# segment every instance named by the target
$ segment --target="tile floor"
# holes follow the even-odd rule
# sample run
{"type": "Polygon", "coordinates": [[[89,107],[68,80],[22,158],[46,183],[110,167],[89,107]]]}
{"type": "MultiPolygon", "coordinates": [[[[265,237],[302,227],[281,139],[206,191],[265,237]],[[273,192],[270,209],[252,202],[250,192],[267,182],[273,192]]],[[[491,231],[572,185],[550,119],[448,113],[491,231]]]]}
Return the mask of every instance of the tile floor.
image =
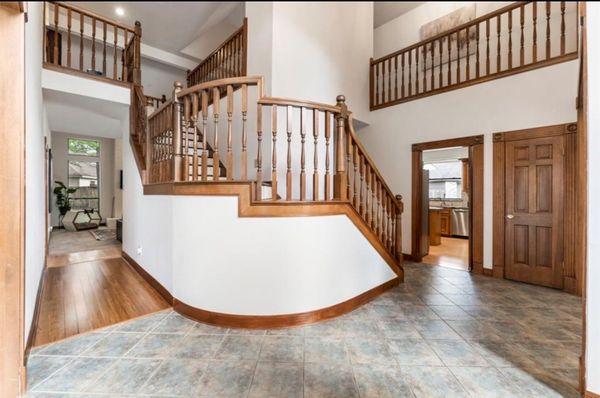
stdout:
{"type": "Polygon", "coordinates": [[[220,328],[194,322],[168,310],[39,348],[33,352],[28,365],[29,397],[152,396],[273,397],[577,397],[578,359],[580,347],[580,298],[554,290],[478,276],[453,269],[406,264],[406,282],[350,314],[327,322],[296,328],[277,330],[241,330],[220,328]]]}

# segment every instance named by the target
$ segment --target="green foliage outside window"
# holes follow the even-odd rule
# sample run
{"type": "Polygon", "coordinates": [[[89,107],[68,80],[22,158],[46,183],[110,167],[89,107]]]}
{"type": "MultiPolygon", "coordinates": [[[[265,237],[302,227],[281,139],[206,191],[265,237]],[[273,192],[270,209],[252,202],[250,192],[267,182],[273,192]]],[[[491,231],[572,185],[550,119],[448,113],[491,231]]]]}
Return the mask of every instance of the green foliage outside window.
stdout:
{"type": "Polygon", "coordinates": [[[68,138],[68,151],[70,155],[74,155],[91,156],[98,157],[100,149],[100,142],[95,140],[78,139],[72,138],[68,138]]]}

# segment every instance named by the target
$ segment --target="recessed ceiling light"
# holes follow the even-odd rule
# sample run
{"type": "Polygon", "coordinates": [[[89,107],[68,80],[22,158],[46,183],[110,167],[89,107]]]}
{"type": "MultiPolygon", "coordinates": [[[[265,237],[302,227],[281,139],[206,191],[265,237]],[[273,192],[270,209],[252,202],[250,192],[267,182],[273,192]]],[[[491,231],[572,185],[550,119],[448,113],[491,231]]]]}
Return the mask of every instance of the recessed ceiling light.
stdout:
{"type": "Polygon", "coordinates": [[[115,13],[119,16],[123,16],[125,13],[124,9],[122,7],[118,7],[115,9],[115,13]]]}

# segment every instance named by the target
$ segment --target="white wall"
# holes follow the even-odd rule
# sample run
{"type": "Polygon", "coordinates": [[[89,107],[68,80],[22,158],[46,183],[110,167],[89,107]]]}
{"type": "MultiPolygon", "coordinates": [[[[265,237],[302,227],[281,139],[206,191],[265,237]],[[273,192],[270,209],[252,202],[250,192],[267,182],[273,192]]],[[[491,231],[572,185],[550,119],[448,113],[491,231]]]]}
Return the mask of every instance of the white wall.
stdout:
{"type": "Polygon", "coordinates": [[[600,283],[600,210],[597,205],[600,200],[600,160],[597,155],[600,151],[600,44],[598,40],[600,36],[600,6],[596,3],[589,2],[587,6],[588,64],[588,79],[589,88],[588,97],[589,101],[588,108],[588,215],[587,282],[587,334],[586,370],[587,390],[596,394],[600,395],[600,291],[598,287],[600,283]]]}
{"type": "Polygon", "coordinates": [[[187,72],[184,70],[160,63],[147,58],[142,58],[141,64],[142,72],[142,83],[144,90],[144,94],[159,97],[164,94],[167,99],[171,98],[175,80],[176,81],[180,81],[185,88],[186,82],[187,72]]]}
{"type": "Polygon", "coordinates": [[[42,3],[36,3],[30,2],[28,9],[28,21],[25,27],[25,55],[26,59],[25,84],[26,101],[25,105],[26,115],[25,194],[26,192],[25,215],[26,244],[25,249],[25,336],[29,336],[40,278],[44,267],[45,253],[46,193],[45,156],[44,137],[49,135],[43,106],[41,85],[42,27],[42,3]]]}
{"type": "MultiPolygon", "coordinates": [[[[373,46],[373,2],[342,3],[338,2],[273,2],[273,96],[300,99],[335,104],[336,95],[342,94],[346,95],[347,103],[355,118],[362,121],[368,121],[370,116],[368,109],[369,75],[368,58],[372,56],[373,46]]],[[[251,52],[250,57],[256,54],[251,52]]]]}
{"type": "Polygon", "coordinates": [[[236,197],[192,196],[175,196],[173,200],[174,237],[173,242],[173,292],[175,297],[190,305],[211,311],[245,315],[270,315],[294,313],[321,309],[350,299],[395,277],[394,273],[366,239],[346,216],[238,218],[238,201],[236,197]]]}
{"type": "Polygon", "coordinates": [[[571,122],[576,120],[575,102],[578,74],[578,60],[564,63],[417,100],[372,112],[370,125],[358,132],[368,151],[393,191],[402,195],[404,203],[403,226],[403,247],[409,252],[411,238],[411,145],[415,143],[484,134],[484,267],[492,268],[492,133],[548,125],[571,122]]]}
{"type": "MultiPolygon", "coordinates": [[[[115,181],[115,139],[73,134],[52,131],[52,147],[53,159],[52,163],[53,177],[53,181],[58,180],[68,185],[68,161],[88,161],[100,163],[99,177],[100,195],[100,213],[104,221],[109,217],[113,217],[113,199],[115,195],[114,185],[115,181]],[[100,141],[100,157],[68,155],[68,138],[92,139],[100,141]]],[[[59,211],[56,205],[54,194],[52,200],[52,226],[59,226],[59,211]]]]}

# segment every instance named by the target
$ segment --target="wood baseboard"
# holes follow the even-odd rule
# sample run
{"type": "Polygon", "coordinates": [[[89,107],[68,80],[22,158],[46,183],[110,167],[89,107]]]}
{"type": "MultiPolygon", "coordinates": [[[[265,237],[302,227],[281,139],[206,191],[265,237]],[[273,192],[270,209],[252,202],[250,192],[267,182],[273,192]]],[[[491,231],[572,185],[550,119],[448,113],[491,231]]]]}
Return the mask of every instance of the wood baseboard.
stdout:
{"type": "Polygon", "coordinates": [[[395,278],[346,301],[335,305],[318,310],[300,313],[267,316],[261,315],[238,315],[213,312],[200,309],[191,306],[176,299],[174,301],[174,310],[187,317],[200,322],[223,327],[258,329],[264,329],[290,327],[309,324],[340,316],[353,310],[373,299],[392,287],[397,286],[400,282],[400,277],[395,278]]]}
{"type": "Polygon", "coordinates": [[[584,395],[585,398],[600,398],[600,394],[594,393],[590,391],[586,391],[584,395]]]}
{"type": "Polygon", "coordinates": [[[200,182],[164,183],[148,184],[144,185],[144,195],[193,195],[216,196],[238,196],[238,217],[301,217],[335,215],[346,215],[366,238],[401,280],[405,280],[401,262],[391,255],[387,249],[350,203],[345,201],[312,202],[302,201],[255,201],[252,196],[253,182],[224,181],[222,182],[200,182]]]}
{"type": "Polygon", "coordinates": [[[44,290],[45,281],[45,277],[47,269],[45,264],[41,273],[37,291],[35,304],[33,316],[25,348],[24,361],[24,366],[26,367],[31,349],[36,338],[39,320],[41,303],[42,298],[44,290]]]}
{"type": "Polygon", "coordinates": [[[125,261],[150,285],[171,305],[173,305],[174,299],[171,293],[158,281],[144,269],[129,255],[126,252],[122,251],[122,256],[125,261]]]}

